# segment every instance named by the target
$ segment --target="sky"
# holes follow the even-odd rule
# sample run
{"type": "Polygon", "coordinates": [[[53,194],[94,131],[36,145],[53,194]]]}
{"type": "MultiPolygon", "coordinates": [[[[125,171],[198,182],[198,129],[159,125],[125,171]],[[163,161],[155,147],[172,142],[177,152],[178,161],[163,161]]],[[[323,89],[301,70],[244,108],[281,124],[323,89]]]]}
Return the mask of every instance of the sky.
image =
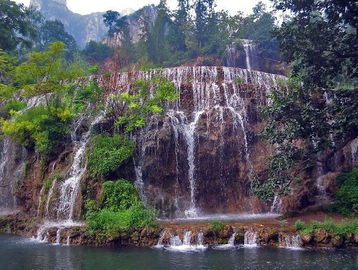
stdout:
{"type": "MultiPolygon", "coordinates": [[[[138,9],[146,5],[151,4],[158,4],[160,0],[93,0],[67,0],[67,4],[70,10],[80,14],[88,14],[94,12],[100,12],[109,10],[124,11],[133,11],[138,9]]],[[[237,13],[238,11],[242,11],[246,14],[250,14],[252,9],[260,0],[217,0],[217,9],[222,10],[220,9],[228,10],[232,15],[237,13]]],[[[176,6],[177,0],[168,0],[168,4],[170,8],[174,9],[176,6]]],[[[14,0],[19,3],[24,3],[25,5],[29,5],[30,0],[14,0]]],[[[261,0],[263,2],[269,7],[270,5],[270,0],[261,0]]]]}

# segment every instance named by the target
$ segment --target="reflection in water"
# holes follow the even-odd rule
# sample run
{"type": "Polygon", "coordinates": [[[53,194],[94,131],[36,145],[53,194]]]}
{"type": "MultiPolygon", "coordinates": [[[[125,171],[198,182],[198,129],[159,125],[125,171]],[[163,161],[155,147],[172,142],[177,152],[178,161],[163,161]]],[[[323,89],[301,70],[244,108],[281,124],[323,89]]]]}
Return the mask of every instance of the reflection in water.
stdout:
{"type": "Polygon", "coordinates": [[[127,249],[57,246],[35,242],[24,238],[4,235],[0,235],[0,270],[85,270],[138,270],[142,269],[149,270],[168,269],[168,270],[191,269],[225,270],[232,269],[286,269],[290,270],[331,269],[358,269],[358,251],[310,251],[306,250],[296,251],[284,249],[258,248],[246,248],[240,247],[228,250],[216,250],[210,249],[200,252],[173,252],[163,249],[127,249]]]}

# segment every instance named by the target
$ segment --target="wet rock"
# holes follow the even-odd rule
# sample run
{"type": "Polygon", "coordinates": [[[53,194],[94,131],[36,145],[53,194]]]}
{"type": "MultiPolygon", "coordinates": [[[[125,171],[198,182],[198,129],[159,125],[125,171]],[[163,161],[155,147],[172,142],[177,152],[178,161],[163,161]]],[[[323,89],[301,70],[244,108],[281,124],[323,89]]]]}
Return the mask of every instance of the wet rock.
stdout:
{"type": "Polygon", "coordinates": [[[303,243],[303,245],[309,245],[311,242],[313,238],[314,237],[310,234],[302,234],[300,235],[303,243]]]}
{"type": "Polygon", "coordinates": [[[341,248],[344,242],[344,238],[341,236],[337,236],[339,235],[335,236],[331,238],[331,242],[333,246],[339,248],[340,246],[341,248]]]}
{"type": "Polygon", "coordinates": [[[314,237],[314,238],[317,243],[326,244],[329,242],[329,236],[328,232],[324,229],[322,228],[318,228],[320,229],[316,229],[313,231],[314,237]]]}

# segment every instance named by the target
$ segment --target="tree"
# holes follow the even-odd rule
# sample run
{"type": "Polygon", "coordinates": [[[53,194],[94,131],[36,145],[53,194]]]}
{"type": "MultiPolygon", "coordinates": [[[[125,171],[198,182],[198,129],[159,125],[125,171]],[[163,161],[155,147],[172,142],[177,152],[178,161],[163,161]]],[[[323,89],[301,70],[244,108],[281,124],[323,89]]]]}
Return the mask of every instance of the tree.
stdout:
{"type": "Polygon", "coordinates": [[[187,48],[186,41],[187,33],[189,25],[188,24],[190,20],[190,7],[189,0],[178,0],[178,9],[175,11],[174,16],[174,21],[170,28],[169,33],[169,38],[170,46],[174,52],[185,52],[187,48]]]}
{"type": "Polygon", "coordinates": [[[82,52],[82,53],[88,61],[92,62],[101,62],[105,60],[106,58],[111,57],[113,53],[113,49],[112,48],[105,44],[93,41],[88,42],[85,47],[82,52]]]}
{"type": "Polygon", "coordinates": [[[50,154],[59,146],[65,143],[65,139],[69,132],[69,125],[74,115],[74,111],[66,101],[67,92],[72,80],[83,75],[83,71],[74,65],[68,65],[64,59],[65,45],[60,42],[55,42],[50,45],[48,50],[43,52],[34,52],[30,53],[27,60],[14,68],[11,82],[7,82],[6,88],[12,90],[12,94],[8,99],[8,104],[13,100],[21,98],[26,99],[31,97],[35,97],[40,101],[44,98],[45,102],[39,102],[35,105],[23,111],[18,110],[22,109],[21,104],[12,103],[12,108],[18,109],[11,112],[10,111],[11,119],[0,119],[2,133],[13,138],[19,143],[25,146],[30,147],[35,146],[38,151],[46,156],[50,154]]]}
{"type": "Polygon", "coordinates": [[[275,32],[280,42],[283,55],[286,61],[291,63],[294,74],[301,74],[304,82],[307,85],[323,87],[338,87],[348,82],[357,85],[358,65],[358,16],[358,6],[357,1],[351,0],[338,0],[316,1],[306,0],[302,1],[274,0],[275,8],[282,11],[289,11],[292,15],[290,19],[284,22],[280,28],[275,32]]]}
{"type": "Polygon", "coordinates": [[[29,48],[32,46],[32,41],[36,36],[37,33],[35,25],[33,23],[34,11],[26,8],[23,4],[18,5],[16,2],[7,0],[0,0],[0,48],[8,52],[14,51],[15,49],[24,47],[29,48]]]}
{"type": "Polygon", "coordinates": [[[292,12],[292,17],[279,28],[275,32],[281,44],[283,55],[291,65],[293,74],[287,86],[287,92],[273,92],[271,105],[264,109],[263,113],[267,123],[263,131],[263,135],[271,144],[276,146],[277,152],[269,160],[270,178],[256,186],[256,192],[262,198],[272,200],[274,194],[283,194],[288,191],[293,181],[303,175],[309,175],[318,166],[324,167],[336,151],[343,148],[350,141],[358,136],[358,103],[357,78],[357,15],[357,1],[300,1],[276,0],[275,4],[276,8],[283,11],[288,10],[292,12]],[[350,87],[343,87],[342,82],[351,82],[350,87]]]}
{"type": "Polygon", "coordinates": [[[75,40],[72,35],[66,32],[63,23],[57,20],[54,21],[46,21],[41,25],[39,33],[39,47],[42,51],[43,50],[47,49],[50,44],[54,42],[59,41],[64,43],[66,47],[66,56],[70,58],[77,49],[77,45],[75,40]]]}
{"type": "Polygon", "coordinates": [[[125,37],[129,35],[128,20],[127,16],[121,16],[120,13],[110,10],[103,15],[104,19],[104,24],[109,28],[108,33],[111,38],[114,34],[119,33],[121,34],[124,39],[125,37]]]}
{"type": "Polygon", "coordinates": [[[158,65],[163,64],[164,61],[168,59],[169,53],[169,46],[168,39],[167,30],[171,24],[171,21],[169,15],[169,11],[166,4],[166,0],[161,0],[158,9],[158,13],[156,19],[152,28],[148,36],[147,44],[148,54],[150,59],[154,64],[158,65]]]}

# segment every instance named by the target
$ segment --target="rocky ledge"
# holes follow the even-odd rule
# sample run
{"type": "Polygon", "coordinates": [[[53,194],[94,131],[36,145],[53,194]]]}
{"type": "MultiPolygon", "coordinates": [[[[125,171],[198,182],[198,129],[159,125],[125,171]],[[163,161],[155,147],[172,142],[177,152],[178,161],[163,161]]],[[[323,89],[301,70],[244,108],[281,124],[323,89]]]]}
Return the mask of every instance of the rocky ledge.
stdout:
{"type": "MultiPolygon", "coordinates": [[[[85,226],[81,226],[65,228],[49,227],[42,232],[44,237],[39,239],[51,243],[74,245],[130,247],[151,247],[155,246],[160,247],[203,247],[208,246],[212,247],[247,246],[261,246],[295,248],[354,248],[358,247],[358,234],[350,233],[340,234],[336,234],[322,228],[313,230],[312,232],[304,234],[298,231],[287,221],[272,220],[268,222],[238,223],[230,223],[224,225],[219,229],[213,229],[211,225],[206,223],[198,224],[162,224],[155,228],[147,228],[135,230],[118,232],[115,236],[102,235],[91,231],[85,226]]],[[[28,217],[18,214],[0,218],[0,232],[4,233],[20,235],[28,237],[39,237],[39,219],[28,217]]]]}

